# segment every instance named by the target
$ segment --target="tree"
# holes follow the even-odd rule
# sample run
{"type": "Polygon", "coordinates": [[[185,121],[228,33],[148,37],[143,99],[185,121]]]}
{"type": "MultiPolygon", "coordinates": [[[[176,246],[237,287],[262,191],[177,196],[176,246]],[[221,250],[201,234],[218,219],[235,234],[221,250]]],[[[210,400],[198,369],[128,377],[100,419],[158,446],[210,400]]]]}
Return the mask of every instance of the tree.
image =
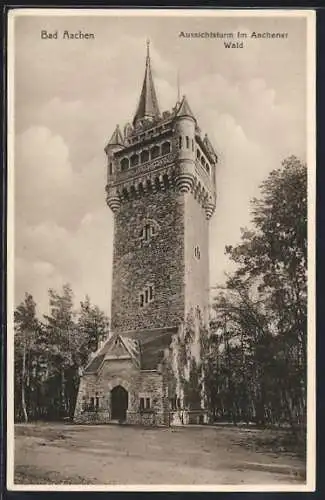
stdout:
{"type": "Polygon", "coordinates": [[[31,356],[31,352],[34,345],[37,333],[39,329],[39,323],[36,314],[36,304],[31,294],[26,293],[25,298],[16,309],[14,313],[15,339],[15,364],[20,373],[19,382],[21,398],[21,407],[23,414],[24,421],[28,422],[29,418],[28,413],[28,409],[26,401],[26,393],[30,383],[30,370],[32,363],[31,356]]]}
{"type": "Polygon", "coordinates": [[[19,305],[15,311],[15,419],[27,421],[31,419],[59,419],[73,416],[80,378],[80,369],[84,368],[88,361],[90,355],[108,335],[108,318],[99,308],[91,303],[88,295],[82,303],[79,311],[74,310],[73,292],[69,285],[65,284],[60,292],[49,289],[49,314],[43,316],[42,322],[37,318],[35,301],[31,295],[26,293],[24,301],[19,305]]]}
{"type": "MultiPolygon", "coordinates": [[[[261,198],[252,200],[252,228],[242,230],[241,244],[234,246],[226,246],[226,253],[237,265],[235,272],[229,276],[224,290],[218,292],[215,302],[216,320],[215,329],[220,332],[221,325],[226,323],[226,336],[233,342],[223,351],[221,364],[224,373],[228,362],[228,381],[233,383],[232,391],[237,390],[236,402],[243,398],[239,398],[244,388],[249,396],[249,405],[257,420],[263,423],[266,418],[270,420],[285,418],[294,429],[304,423],[306,403],[306,364],[307,304],[307,169],[305,164],[292,155],[283,161],[282,167],[271,172],[261,186],[261,198]]],[[[228,345],[224,340],[223,348],[228,345]]]]}
{"type": "Polygon", "coordinates": [[[92,305],[89,296],[87,294],[85,300],[80,302],[80,312],[78,322],[78,330],[84,340],[87,354],[92,351],[96,351],[98,348],[101,342],[107,338],[109,331],[109,321],[104,312],[100,310],[98,306],[92,305]]]}
{"type": "Polygon", "coordinates": [[[75,357],[78,352],[76,348],[78,341],[75,319],[75,313],[73,309],[73,293],[70,285],[64,284],[61,294],[52,289],[49,290],[49,297],[50,315],[44,315],[47,337],[48,362],[50,366],[51,377],[55,379],[53,386],[59,389],[57,393],[52,394],[52,400],[51,405],[53,413],[65,414],[71,406],[71,401],[66,398],[65,386],[67,381],[65,376],[76,363],[75,357]]]}

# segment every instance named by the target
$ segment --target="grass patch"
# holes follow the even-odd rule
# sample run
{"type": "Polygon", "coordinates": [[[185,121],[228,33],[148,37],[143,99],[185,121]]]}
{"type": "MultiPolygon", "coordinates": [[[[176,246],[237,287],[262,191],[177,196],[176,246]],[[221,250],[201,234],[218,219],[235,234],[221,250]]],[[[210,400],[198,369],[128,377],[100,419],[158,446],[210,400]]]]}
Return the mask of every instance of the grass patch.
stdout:
{"type": "Polygon", "coordinates": [[[15,437],[21,436],[30,437],[40,437],[50,441],[68,439],[63,431],[62,433],[62,429],[57,429],[52,424],[52,426],[45,424],[25,424],[21,425],[15,425],[15,437]]]}
{"type": "Polygon", "coordinates": [[[16,484],[42,484],[46,485],[55,484],[91,484],[91,482],[87,482],[83,477],[77,475],[73,477],[63,475],[56,471],[50,472],[45,472],[39,469],[34,466],[27,466],[22,465],[15,467],[14,482],[16,484]]]}
{"type": "Polygon", "coordinates": [[[288,430],[273,430],[267,429],[259,430],[250,429],[245,432],[240,432],[239,435],[234,434],[233,442],[249,450],[252,450],[258,452],[266,452],[278,455],[292,455],[300,458],[305,459],[306,455],[306,439],[297,439],[297,436],[288,430]]]}

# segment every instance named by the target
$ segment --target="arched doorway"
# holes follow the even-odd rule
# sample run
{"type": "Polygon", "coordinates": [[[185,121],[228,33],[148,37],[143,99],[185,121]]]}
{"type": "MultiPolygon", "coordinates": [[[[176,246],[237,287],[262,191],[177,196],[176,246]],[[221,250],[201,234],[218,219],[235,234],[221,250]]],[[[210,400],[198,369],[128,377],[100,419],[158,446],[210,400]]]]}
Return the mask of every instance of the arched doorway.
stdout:
{"type": "Polygon", "coordinates": [[[128,408],[128,393],[120,384],[112,389],[111,394],[111,420],[117,420],[122,421],[126,420],[126,412],[128,408]]]}

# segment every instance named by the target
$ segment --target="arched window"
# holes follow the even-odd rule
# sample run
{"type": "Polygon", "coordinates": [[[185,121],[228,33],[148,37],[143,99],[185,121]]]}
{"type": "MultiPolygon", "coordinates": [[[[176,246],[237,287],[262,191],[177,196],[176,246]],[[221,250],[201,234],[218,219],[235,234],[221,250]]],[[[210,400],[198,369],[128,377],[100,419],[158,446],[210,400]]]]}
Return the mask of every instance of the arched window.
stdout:
{"type": "Polygon", "coordinates": [[[190,146],[189,143],[189,138],[190,137],[186,136],[186,147],[188,150],[190,146]]]}
{"type": "Polygon", "coordinates": [[[149,161],[149,151],[147,150],[145,150],[141,152],[141,157],[140,155],[141,161],[141,163],[145,163],[145,162],[149,161]]]}
{"type": "Polygon", "coordinates": [[[121,161],[121,170],[124,171],[128,169],[129,167],[129,159],[127,158],[123,158],[121,161]]]}
{"type": "Polygon", "coordinates": [[[160,150],[159,146],[154,146],[151,150],[151,159],[154,159],[158,157],[159,155],[160,157],[160,150]]]}
{"type": "Polygon", "coordinates": [[[146,305],[154,300],[154,286],[151,284],[150,284],[143,289],[139,296],[139,303],[140,307],[145,307],[146,305]]]}
{"type": "Polygon", "coordinates": [[[135,155],[132,155],[130,159],[131,163],[131,167],[137,166],[139,162],[139,156],[137,154],[133,154],[135,155]]]}
{"type": "Polygon", "coordinates": [[[170,143],[168,142],[164,142],[162,145],[162,155],[165,155],[169,153],[170,151],[170,143]]]}
{"type": "Polygon", "coordinates": [[[152,222],[147,222],[144,226],[141,232],[141,237],[144,241],[148,242],[157,234],[158,230],[158,225],[157,225],[152,222]]]}

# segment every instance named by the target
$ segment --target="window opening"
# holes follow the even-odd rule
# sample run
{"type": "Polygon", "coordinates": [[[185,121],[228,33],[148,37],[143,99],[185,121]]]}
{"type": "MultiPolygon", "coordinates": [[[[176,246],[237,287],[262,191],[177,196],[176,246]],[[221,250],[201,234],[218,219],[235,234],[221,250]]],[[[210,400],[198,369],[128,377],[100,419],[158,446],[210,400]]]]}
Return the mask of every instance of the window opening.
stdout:
{"type": "Polygon", "coordinates": [[[194,254],[197,259],[199,260],[200,258],[200,250],[199,246],[195,246],[194,250],[194,254]]]}
{"type": "Polygon", "coordinates": [[[162,144],[162,155],[165,155],[169,153],[170,151],[170,143],[168,142],[166,142],[162,144]]]}
{"type": "Polygon", "coordinates": [[[160,154],[160,150],[159,146],[154,146],[151,150],[151,159],[153,159],[157,158],[160,154]]]}
{"type": "Polygon", "coordinates": [[[153,301],[154,297],[154,289],[153,285],[149,285],[140,293],[139,297],[140,303],[140,307],[144,307],[147,304],[153,301]]]}
{"type": "Polygon", "coordinates": [[[127,170],[129,166],[129,162],[128,158],[123,158],[121,161],[121,170],[123,171],[127,170]]]}

